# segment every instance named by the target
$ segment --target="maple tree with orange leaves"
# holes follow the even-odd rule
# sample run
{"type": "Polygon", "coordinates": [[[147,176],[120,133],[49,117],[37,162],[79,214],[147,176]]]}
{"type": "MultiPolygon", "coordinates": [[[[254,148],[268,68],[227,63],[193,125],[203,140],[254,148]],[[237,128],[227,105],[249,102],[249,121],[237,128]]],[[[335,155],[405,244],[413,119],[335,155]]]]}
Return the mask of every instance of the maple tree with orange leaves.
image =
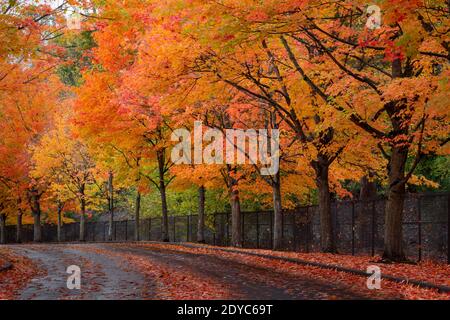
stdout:
{"type": "Polygon", "coordinates": [[[68,30],[64,23],[64,8],[18,1],[3,1],[1,6],[0,33],[3,43],[0,53],[0,239],[4,244],[6,223],[17,224],[17,240],[20,241],[22,218],[34,220],[34,241],[41,241],[41,214],[58,225],[58,240],[65,211],[75,211],[80,222],[80,241],[85,239],[84,226],[87,206],[96,212],[109,211],[108,239],[112,240],[115,206],[122,195],[132,205],[135,227],[135,240],[139,240],[140,222],[146,197],[157,191],[162,221],[161,241],[169,241],[169,201],[171,192],[195,188],[198,193],[198,242],[204,242],[205,215],[209,192],[220,190],[231,213],[231,244],[240,248],[243,242],[241,211],[244,201],[260,201],[274,212],[272,248],[282,248],[282,209],[309,202],[317,202],[320,221],[321,251],[336,253],[331,204],[333,200],[354,196],[348,182],[376,183],[387,198],[385,211],[384,260],[405,261],[402,224],[404,204],[409,183],[437,188],[437,182],[416,173],[423,158],[448,156],[449,127],[448,84],[450,52],[448,34],[448,4],[444,1],[379,1],[381,21],[374,29],[369,26],[365,1],[238,1],[234,0],[212,1],[120,1],[107,1],[70,1],[66,4],[83,10],[82,30],[68,30]],[[176,128],[193,129],[194,121],[201,121],[205,127],[219,130],[276,129],[280,131],[280,168],[274,175],[262,175],[260,163],[175,165],[171,160],[172,134],[176,128]]]}

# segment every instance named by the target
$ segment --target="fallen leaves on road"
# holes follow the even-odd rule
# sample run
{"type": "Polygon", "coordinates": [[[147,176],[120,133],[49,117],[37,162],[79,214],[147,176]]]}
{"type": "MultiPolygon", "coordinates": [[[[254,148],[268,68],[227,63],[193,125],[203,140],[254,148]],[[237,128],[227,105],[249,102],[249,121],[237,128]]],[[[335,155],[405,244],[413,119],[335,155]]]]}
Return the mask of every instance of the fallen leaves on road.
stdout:
{"type": "Polygon", "coordinates": [[[0,300],[5,300],[14,299],[17,292],[27,284],[34,277],[38,275],[42,272],[31,262],[31,260],[22,256],[15,255],[5,248],[0,248],[0,255],[6,258],[5,260],[9,261],[13,264],[12,268],[6,271],[0,272],[0,300]]]}
{"type": "MultiPolygon", "coordinates": [[[[308,274],[311,278],[324,280],[332,283],[347,284],[354,290],[374,298],[389,299],[397,298],[404,299],[450,299],[450,294],[438,292],[434,289],[424,289],[411,284],[402,284],[383,279],[381,290],[369,290],[366,286],[366,278],[344,272],[324,269],[319,267],[298,265],[294,263],[241,254],[215,250],[218,247],[206,246],[201,246],[194,248],[170,244],[151,244],[147,243],[142,246],[202,254],[206,254],[241,262],[249,265],[273,269],[275,271],[304,276],[308,274]]],[[[387,264],[377,263],[373,257],[338,255],[315,253],[276,252],[269,250],[235,249],[244,252],[250,252],[271,255],[282,256],[323,263],[337,265],[365,271],[368,265],[376,265],[380,266],[382,273],[407,278],[432,282],[443,285],[447,285],[450,274],[448,266],[427,262],[416,265],[404,264],[387,264]]]]}
{"type": "Polygon", "coordinates": [[[389,264],[381,262],[381,257],[363,256],[357,256],[323,253],[309,253],[287,252],[283,252],[267,250],[237,249],[249,252],[292,258],[350,268],[365,271],[368,265],[376,265],[380,267],[383,274],[388,274],[393,276],[424,281],[438,285],[450,286],[450,265],[442,264],[430,261],[424,261],[416,264],[398,263],[393,263],[389,264]]]}
{"type": "MultiPolygon", "coordinates": [[[[423,281],[438,285],[450,286],[450,265],[442,264],[427,260],[416,264],[400,263],[393,263],[389,264],[381,262],[381,257],[377,256],[355,256],[339,254],[319,253],[311,253],[289,252],[277,251],[258,249],[251,249],[233,248],[233,250],[274,256],[299,259],[301,260],[355,269],[363,271],[370,265],[376,265],[380,267],[383,274],[387,274],[398,277],[423,281]]],[[[203,246],[206,248],[213,248],[230,249],[223,247],[219,247],[203,246]]]]}
{"type": "MultiPolygon", "coordinates": [[[[127,272],[137,271],[143,274],[148,283],[139,286],[141,292],[136,292],[137,296],[147,299],[245,299],[245,293],[239,289],[239,284],[258,284],[258,288],[266,288],[273,289],[275,293],[283,292],[295,299],[299,297],[318,299],[450,299],[450,293],[440,293],[433,289],[425,289],[409,284],[402,284],[387,280],[382,281],[380,290],[369,290],[366,285],[367,277],[351,274],[345,272],[313,266],[300,265],[292,262],[250,255],[245,253],[252,253],[291,258],[361,270],[365,271],[368,265],[377,265],[381,268],[382,274],[430,282],[441,285],[449,285],[450,266],[441,265],[427,261],[416,265],[406,264],[385,264],[372,257],[314,253],[278,252],[268,250],[240,249],[232,248],[240,252],[230,252],[217,249],[231,249],[204,245],[187,247],[181,244],[137,243],[123,243],[100,247],[87,245],[75,245],[71,247],[77,250],[100,254],[116,261],[127,272]],[[233,271],[227,273],[227,265],[233,271]]],[[[0,256],[14,263],[14,268],[0,273],[0,299],[13,299],[16,293],[33,278],[39,275],[37,267],[27,258],[13,254],[5,248],[0,248],[0,256]]],[[[96,272],[100,267],[86,259],[80,257],[79,261],[87,271],[86,275],[92,285],[86,288],[89,292],[96,291],[97,281],[103,278],[102,272],[96,272]]]]}
{"type": "Polygon", "coordinates": [[[5,258],[0,255],[0,268],[5,265],[6,265],[8,261],[5,259],[7,258],[5,258]]]}
{"type": "Polygon", "coordinates": [[[185,270],[181,270],[160,262],[151,260],[146,257],[141,257],[137,255],[120,252],[115,252],[108,250],[80,245],[74,247],[79,250],[89,251],[115,258],[120,260],[125,269],[132,266],[145,275],[149,282],[155,286],[156,295],[143,297],[149,299],[191,300],[194,299],[236,299],[240,297],[230,291],[222,284],[211,280],[205,277],[199,277],[189,273],[185,270]]]}

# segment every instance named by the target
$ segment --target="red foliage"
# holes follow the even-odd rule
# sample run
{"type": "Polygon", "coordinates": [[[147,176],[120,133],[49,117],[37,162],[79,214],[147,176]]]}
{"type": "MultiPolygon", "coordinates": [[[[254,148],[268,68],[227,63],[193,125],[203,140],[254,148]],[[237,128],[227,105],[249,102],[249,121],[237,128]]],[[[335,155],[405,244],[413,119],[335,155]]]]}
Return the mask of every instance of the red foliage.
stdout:
{"type": "Polygon", "coordinates": [[[11,262],[13,264],[13,268],[6,271],[0,272],[0,300],[14,299],[16,293],[22,288],[34,277],[39,274],[38,270],[34,264],[28,259],[24,257],[11,254],[7,249],[0,249],[0,265],[3,265],[3,262],[1,256],[5,257],[3,260],[11,262]]]}
{"type": "MultiPolygon", "coordinates": [[[[366,286],[366,278],[348,273],[316,267],[299,265],[294,263],[240,254],[214,250],[218,247],[202,246],[195,248],[189,248],[178,245],[144,244],[153,248],[163,248],[193,253],[206,254],[242,262],[249,265],[272,269],[278,272],[284,272],[303,276],[307,275],[314,279],[337,283],[348,286],[357,293],[365,294],[375,299],[450,299],[450,293],[440,293],[436,290],[420,288],[414,285],[398,283],[383,279],[381,290],[369,290],[366,286]]],[[[376,265],[380,266],[382,274],[430,282],[441,285],[449,285],[450,266],[428,262],[424,262],[417,265],[403,264],[382,264],[372,257],[360,256],[337,255],[320,253],[277,252],[269,250],[261,250],[241,249],[233,248],[236,250],[276,256],[281,256],[341,266],[365,271],[368,265],[376,265]]],[[[332,300],[333,297],[326,297],[332,300]]]]}
{"type": "MultiPolygon", "coordinates": [[[[149,281],[156,282],[156,295],[151,297],[146,297],[149,299],[189,300],[196,299],[237,299],[239,298],[222,284],[211,280],[205,277],[201,278],[195,275],[191,274],[185,270],[155,261],[134,254],[130,254],[83,246],[76,246],[77,250],[89,251],[115,258],[123,263],[130,264],[130,263],[147,277],[149,281]]],[[[127,246],[127,244],[118,244],[117,247],[123,246],[127,246]]]]}

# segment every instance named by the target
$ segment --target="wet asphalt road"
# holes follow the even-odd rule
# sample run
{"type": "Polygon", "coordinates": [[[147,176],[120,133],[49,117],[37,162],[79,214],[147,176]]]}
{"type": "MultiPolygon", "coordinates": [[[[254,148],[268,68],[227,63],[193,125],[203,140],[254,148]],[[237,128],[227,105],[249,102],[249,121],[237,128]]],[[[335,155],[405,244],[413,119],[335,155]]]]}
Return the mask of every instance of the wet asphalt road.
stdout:
{"type": "MultiPolygon", "coordinates": [[[[337,299],[365,299],[370,298],[356,293],[345,285],[327,282],[309,277],[279,272],[261,267],[250,266],[240,262],[227,260],[214,256],[182,252],[165,248],[153,248],[132,244],[120,245],[99,243],[78,245],[66,244],[13,245],[7,247],[15,253],[30,258],[43,272],[22,287],[16,299],[44,299],[49,300],[72,299],[87,299],[91,300],[114,299],[157,299],[161,290],[166,289],[155,284],[159,281],[138,267],[134,260],[146,261],[167,271],[168,277],[172,274],[186,273],[190,275],[187,281],[204,282],[206,287],[209,283],[220,283],[232,294],[232,299],[253,299],[257,300],[276,299],[326,299],[330,297],[337,299]],[[81,271],[81,289],[67,289],[67,280],[70,275],[65,271],[72,265],[79,266],[81,271]]],[[[229,295],[217,298],[231,298],[229,295]]],[[[192,297],[197,298],[194,291],[192,297]]]]}

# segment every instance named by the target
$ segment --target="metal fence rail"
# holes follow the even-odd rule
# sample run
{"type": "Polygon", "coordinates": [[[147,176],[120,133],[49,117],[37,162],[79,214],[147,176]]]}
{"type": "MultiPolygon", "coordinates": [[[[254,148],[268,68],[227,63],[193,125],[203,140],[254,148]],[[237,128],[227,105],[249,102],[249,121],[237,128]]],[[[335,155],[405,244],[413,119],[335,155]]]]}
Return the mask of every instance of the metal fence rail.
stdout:
{"type": "MultiPolygon", "coordinates": [[[[405,203],[403,226],[403,236],[408,258],[419,261],[425,259],[450,262],[449,235],[450,193],[436,193],[434,194],[419,194],[409,195],[405,203]]],[[[369,201],[340,201],[332,204],[332,211],[335,240],[340,253],[379,255],[383,248],[385,199],[369,201]]],[[[283,211],[283,249],[288,250],[306,252],[320,251],[319,219],[316,205],[283,211]]],[[[259,212],[246,212],[242,213],[243,245],[248,248],[271,248],[272,234],[273,211],[261,211],[259,212]]],[[[227,213],[216,213],[207,217],[205,239],[208,244],[225,246],[230,244],[231,224],[231,215],[227,213]]],[[[169,216],[169,236],[171,242],[196,241],[197,225],[197,215],[169,216]]],[[[141,240],[161,240],[161,218],[141,219],[139,234],[141,240]]],[[[134,240],[134,231],[135,225],[133,220],[114,221],[113,228],[113,240],[118,241],[134,240]]],[[[86,222],[86,241],[107,241],[108,222],[86,222]]],[[[78,241],[80,223],[69,223],[62,226],[62,242],[78,241]]],[[[43,242],[57,242],[56,225],[44,224],[42,228],[43,242]]],[[[33,225],[24,225],[22,236],[24,242],[33,241],[33,225]]],[[[11,225],[7,227],[6,239],[9,244],[15,241],[15,226],[11,225]]]]}

